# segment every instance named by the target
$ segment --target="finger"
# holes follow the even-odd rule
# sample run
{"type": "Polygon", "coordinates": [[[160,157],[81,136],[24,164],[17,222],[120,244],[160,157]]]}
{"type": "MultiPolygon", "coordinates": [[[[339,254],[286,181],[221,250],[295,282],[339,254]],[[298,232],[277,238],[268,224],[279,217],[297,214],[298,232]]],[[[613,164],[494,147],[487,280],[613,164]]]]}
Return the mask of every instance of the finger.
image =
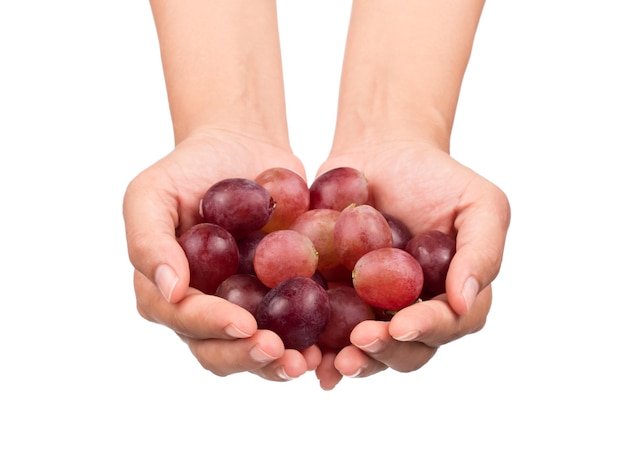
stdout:
{"type": "Polygon", "coordinates": [[[225,376],[236,373],[257,370],[266,366],[268,370],[274,369],[274,375],[269,371],[263,372],[268,376],[273,376],[273,379],[280,379],[279,374],[284,368],[288,369],[287,373],[298,373],[301,368],[307,369],[304,360],[300,355],[301,362],[294,365],[290,363],[281,363],[280,361],[285,351],[282,342],[278,336],[270,331],[260,330],[251,337],[244,339],[233,340],[217,339],[200,340],[182,336],[180,337],[187,345],[200,364],[206,369],[219,376],[225,376]]]}
{"type": "Polygon", "coordinates": [[[158,180],[148,170],[130,183],[124,196],[123,209],[129,258],[134,267],[159,287],[164,298],[171,302],[177,302],[185,295],[189,282],[189,267],[184,252],[176,239],[175,231],[180,221],[177,211],[178,205],[175,195],[170,192],[167,182],[158,180]]]}
{"type": "MultiPolygon", "coordinates": [[[[265,379],[273,381],[288,381],[301,376],[307,371],[307,364],[303,355],[298,351],[291,349],[286,349],[282,356],[263,367],[251,370],[253,374],[255,374],[265,379]]],[[[265,332],[269,333],[271,331],[259,331],[260,333],[265,332]]]]}
{"type": "Polygon", "coordinates": [[[387,367],[402,372],[414,371],[420,368],[431,359],[437,349],[420,342],[401,342],[396,340],[390,335],[388,322],[379,321],[364,321],[355,327],[351,335],[351,340],[355,347],[347,347],[341,351],[336,360],[336,366],[344,376],[367,376],[378,372],[387,367]]]}
{"type": "Polygon", "coordinates": [[[190,338],[199,339],[217,338],[222,339],[244,338],[251,337],[257,330],[257,323],[253,316],[246,310],[221,298],[203,294],[197,290],[189,289],[187,295],[178,303],[170,303],[166,301],[152,282],[139,272],[135,271],[134,279],[138,310],[143,317],[151,321],[167,326],[179,334],[190,338]]]}
{"type": "Polygon", "coordinates": [[[336,368],[334,363],[337,355],[335,352],[324,352],[320,363],[315,372],[320,383],[320,387],[324,390],[333,390],[341,380],[343,376],[336,368]]]}
{"type": "Polygon", "coordinates": [[[349,378],[366,377],[370,376],[385,370],[388,366],[372,357],[367,353],[361,350],[357,346],[351,345],[340,350],[335,359],[334,365],[341,375],[349,378]]]}
{"type": "Polygon", "coordinates": [[[451,262],[446,281],[446,290],[450,304],[456,313],[465,314],[471,309],[478,293],[493,281],[497,275],[501,265],[506,235],[510,221],[510,207],[507,199],[503,192],[495,186],[481,178],[477,178],[466,192],[481,195],[464,204],[462,201],[455,223],[456,233],[456,253],[451,262]]]}
{"type": "Polygon", "coordinates": [[[478,296],[469,312],[463,315],[458,315],[445,300],[446,296],[442,295],[434,299],[414,304],[396,313],[389,323],[389,333],[396,341],[409,343],[418,342],[432,348],[436,348],[468,334],[476,332],[483,328],[491,305],[492,297],[492,291],[491,286],[487,286],[478,296]]]}
{"type": "Polygon", "coordinates": [[[320,364],[322,360],[322,353],[320,349],[316,345],[312,345],[314,346],[309,347],[301,352],[305,360],[307,367],[307,371],[312,371],[316,369],[320,364]]]}

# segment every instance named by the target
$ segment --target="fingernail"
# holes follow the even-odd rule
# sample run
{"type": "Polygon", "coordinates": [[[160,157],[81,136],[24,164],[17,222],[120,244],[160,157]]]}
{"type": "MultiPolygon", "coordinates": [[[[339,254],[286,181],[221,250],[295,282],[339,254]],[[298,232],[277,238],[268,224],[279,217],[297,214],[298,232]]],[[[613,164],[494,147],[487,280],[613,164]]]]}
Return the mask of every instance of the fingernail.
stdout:
{"type": "Polygon", "coordinates": [[[470,310],[474,303],[479,289],[479,285],[477,280],[473,277],[469,277],[464,283],[462,291],[462,295],[465,301],[466,305],[466,313],[470,310]]]}
{"type": "Polygon", "coordinates": [[[283,367],[282,367],[276,370],[276,372],[277,376],[281,379],[288,381],[292,380],[293,378],[288,375],[283,367]]]}
{"type": "Polygon", "coordinates": [[[381,340],[378,338],[368,344],[362,346],[358,346],[360,349],[370,353],[375,353],[381,350],[384,344],[381,340]]]}
{"type": "Polygon", "coordinates": [[[400,341],[414,341],[419,335],[419,331],[410,331],[400,336],[394,337],[395,340],[400,341]]]}
{"type": "Polygon", "coordinates": [[[225,333],[229,336],[236,339],[245,338],[247,338],[251,336],[251,334],[245,332],[240,329],[233,324],[231,323],[224,328],[225,333]]]}
{"type": "Polygon", "coordinates": [[[169,265],[165,264],[160,264],[157,268],[155,272],[155,280],[156,284],[164,298],[169,302],[170,302],[173,291],[179,279],[175,272],[169,265]]]}
{"type": "Polygon", "coordinates": [[[345,374],[342,376],[349,378],[355,378],[359,376],[362,373],[363,369],[364,368],[358,368],[355,372],[349,375],[345,374]]]}
{"type": "Polygon", "coordinates": [[[264,363],[272,361],[278,357],[274,357],[267,353],[257,345],[251,349],[249,353],[252,359],[260,363],[264,363]]]}

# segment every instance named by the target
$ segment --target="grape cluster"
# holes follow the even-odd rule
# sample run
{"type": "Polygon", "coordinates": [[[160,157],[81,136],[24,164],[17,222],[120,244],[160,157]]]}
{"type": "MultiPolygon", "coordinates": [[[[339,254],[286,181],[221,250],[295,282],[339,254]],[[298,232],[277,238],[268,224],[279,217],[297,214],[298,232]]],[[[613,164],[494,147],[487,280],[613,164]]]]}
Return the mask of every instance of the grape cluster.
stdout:
{"type": "Polygon", "coordinates": [[[243,178],[224,179],[209,187],[199,204],[201,222],[181,234],[178,240],[188,259],[190,270],[190,286],[207,294],[219,296],[246,309],[255,317],[259,328],[272,330],[280,336],[287,348],[302,350],[316,343],[323,349],[338,350],[348,345],[351,330],[363,320],[388,320],[394,312],[422,299],[428,299],[445,292],[445,278],[455,250],[455,239],[446,233],[432,230],[413,235],[402,220],[376,209],[365,174],[353,168],[339,167],[318,176],[309,187],[299,175],[285,168],[270,168],[252,180],[243,178]]]}

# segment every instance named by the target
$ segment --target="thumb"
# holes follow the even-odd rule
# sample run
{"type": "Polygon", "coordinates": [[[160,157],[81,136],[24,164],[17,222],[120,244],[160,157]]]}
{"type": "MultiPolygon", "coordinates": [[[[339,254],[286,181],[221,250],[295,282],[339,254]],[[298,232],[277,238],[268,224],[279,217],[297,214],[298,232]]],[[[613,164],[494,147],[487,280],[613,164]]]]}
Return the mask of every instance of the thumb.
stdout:
{"type": "Polygon", "coordinates": [[[457,240],[456,252],[451,262],[446,281],[446,289],[449,303],[457,314],[466,314],[472,306],[478,294],[494,280],[498,274],[501,265],[506,235],[510,221],[510,207],[506,196],[497,188],[493,186],[494,193],[484,195],[476,202],[465,207],[459,212],[455,224],[457,231],[457,240]]]}
{"type": "Polygon", "coordinates": [[[132,265],[158,287],[165,299],[169,302],[176,303],[184,297],[189,285],[189,267],[185,254],[177,240],[175,231],[179,220],[177,209],[178,205],[175,195],[158,190],[158,185],[148,184],[143,181],[143,177],[139,176],[129,184],[124,196],[123,205],[123,215],[125,224],[128,253],[132,265]]]}

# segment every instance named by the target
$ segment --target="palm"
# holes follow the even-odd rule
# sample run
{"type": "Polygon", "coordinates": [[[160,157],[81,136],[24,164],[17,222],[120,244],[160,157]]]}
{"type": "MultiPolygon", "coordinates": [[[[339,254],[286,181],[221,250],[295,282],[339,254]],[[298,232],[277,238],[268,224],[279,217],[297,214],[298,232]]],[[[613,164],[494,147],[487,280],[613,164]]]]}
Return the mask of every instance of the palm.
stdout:
{"type": "Polygon", "coordinates": [[[199,201],[208,188],[219,180],[232,177],[241,177],[253,179],[264,170],[273,167],[285,167],[293,170],[304,176],[304,170],[302,164],[291,152],[263,142],[228,132],[219,132],[186,141],[180,145],[169,155],[158,162],[146,171],[145,177],[152,179],[152,190],[160,191],[173,214],[179,217],[177,227],[181,231],[198,221],[198,207],[199,201]]]}
{"type": "Polygon", "coordinates": [[[410,143],[387,145],[370,149],[364,152],[344,154],[329,158],[320,169],[320,172],[339,166],[352,166],[364,172],[373,194],[376,207],[383,212],[389,213],[403,220],[414,233],[430,229],[438,229],[449,232],[454,231],[455,215],[459,210],[459,206],[469,195],[467,188],[479,184],[490,184],[475,173],[457,162],[444,152],[410,143]]]}

